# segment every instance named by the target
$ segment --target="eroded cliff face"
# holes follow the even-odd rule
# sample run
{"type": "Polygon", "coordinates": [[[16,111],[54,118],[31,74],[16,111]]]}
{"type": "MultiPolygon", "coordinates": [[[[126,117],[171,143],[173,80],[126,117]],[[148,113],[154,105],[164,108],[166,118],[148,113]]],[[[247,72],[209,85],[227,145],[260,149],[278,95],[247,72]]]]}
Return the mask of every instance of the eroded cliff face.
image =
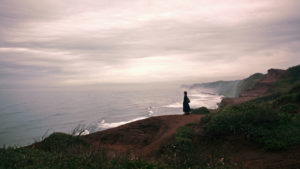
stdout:
{"type": "Polygon", "coordinates": [[[264,95],[268,94],[270,88],[278,81],[286,78],[287,76],[287,72],[286,70],[276,69],[269,69],[267,74],[266,74],[259,80],[257,82],[252,89],[243,92],[236,98],[224,98],[221,103],[221,107],[222,106],[237,104],[241,103],[255,99],[259,97],[266,96],[264,95]]]}
{"type": "Polygon", "coordinates": [[[265,76],[261,81],[261,82],[266,83],[273,83],[279,81],[277,80],[281,80],[287,77],[287,72],[286,70],[276,69],[269,69],[267,74],[265,76]]]}
{"type": "Polygon", "coordinates": [[[239,95],[245,91],[253,88],[254,86],[264,75],[260,73],[256,73],[246,78],[241,80],[227,81],[219,81],[204,83],[197,83],[190,86],[188,85],[182,85],[182,87],[188,88],[192,90],[197,89],[195,90],[205,91],[207,88],[208,92],[213,92],[223,96],[226,97],[234,98],[239,97],[239,95]]]}

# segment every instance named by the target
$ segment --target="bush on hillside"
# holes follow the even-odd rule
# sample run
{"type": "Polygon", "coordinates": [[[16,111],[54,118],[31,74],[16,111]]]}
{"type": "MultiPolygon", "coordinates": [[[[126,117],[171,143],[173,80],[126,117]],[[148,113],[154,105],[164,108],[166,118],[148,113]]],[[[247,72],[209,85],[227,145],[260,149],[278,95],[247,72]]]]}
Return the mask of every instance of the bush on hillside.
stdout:
{"type": "Polygon", "coordinates": [[[62,133],[58,133],[58,132],[52,134],[39,143],[38,143],[34,146],[37,147],[39,149],[50,152],[64,152],[68,151],[72,152],[76,152],[83,148],[90,146],[84,139],[78,136],[73,136],[68,134],[62,133]]]}
{"type": "Polygon", "coordinates": [[[295,98],[296,99],[294,95],[290,94],[288,95],[284,95],[280,97],[279,97],[273,101],[273,107],[278,107],[282,105],[285,105],[286,104],[295,102],[295,98]]]}
{"type": "Polygon", "coordinates": [[[300,93],[300,84],[298,84],[296,85],[290,89],[289,93],[291,94],[300,93]]]}
{"type": "Polygon", "coordinates": [[[279,92],[275,92],[277,93],[272,94],[262,97],[260,97],[251,101],[248,102],[250,103],[265,103],[270,102],[281,97],[282,95],[283,94],[279,92]]]}
{"type": "Polygon", "coordinates": [[[300,93],[298,93],[295,97],[295,101],[298,103],[300,103],[300,93]]]}
{"type": "Polygon", "coordinates": [[[175,135],[175,142],[176,150],[180,152],[186,152],[191,150],[192,146],[192,139],[194,134],[193,129],[187,126],[179,127],[175,135]]]}
{"type": "Polygon", "coordinates": [[[275,110],[268,106],[263,107],[255,104],[247,103],[242,104],[226,108],[218,114],[212,115],[208,118],[203,118],[204,128],[205,135],[209,138],[214,139],[220,138],[221,136],[240,135],[244,135],[247,139],[263,144],[267,150],[281,150],[286,148],[287,146],[295,144],[300,142],[300,126],[296,124],[297,120],[292,121],[292,116],[288,114],[279,112],[275,110]]]}
{"type": "Polygon", "coordinates": [[[287,70],[288,74],[290,78],[290,79],[295,80],[300,80],[300,65],[292,67],[288,69],[287,70]]]}
{"type": "Polygon", "coordinates": [[[280,110],[280,111],[288,113],[297,113],[297,112],[299,108],[299,106],[295,104],[290,103],[288,104],[287,104],[281,107],[280,110]]]}
{"type": "Polygon", "coordinates": [[[191,114],[207,114],[211,112],[205,107],[199,107],[201,108],[193,109],[192,108],[191,114]]]}

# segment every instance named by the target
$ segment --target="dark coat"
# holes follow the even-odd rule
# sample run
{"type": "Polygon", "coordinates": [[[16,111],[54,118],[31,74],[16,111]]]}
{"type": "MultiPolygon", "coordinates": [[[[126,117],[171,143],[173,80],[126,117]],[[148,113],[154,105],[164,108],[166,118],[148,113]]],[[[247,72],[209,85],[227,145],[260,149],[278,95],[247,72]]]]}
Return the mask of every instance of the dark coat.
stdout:
{"type": "Polygon", "coordinates": [[[184,96],[183,107],[183,112],[188,113],[190,112],[190,106],[189,105],[190,101],[188,97],[186,96],[184,96]]]}

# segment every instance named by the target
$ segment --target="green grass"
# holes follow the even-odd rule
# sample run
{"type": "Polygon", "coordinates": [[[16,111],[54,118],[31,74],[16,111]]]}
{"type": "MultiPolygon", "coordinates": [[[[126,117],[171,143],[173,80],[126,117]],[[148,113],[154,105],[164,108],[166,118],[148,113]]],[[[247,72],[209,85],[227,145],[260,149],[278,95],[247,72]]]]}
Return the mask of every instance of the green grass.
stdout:
{"type": "Polygon", "coordinates": [[[188,152],[192,150],[192,139],[194,134],[193,129],[187,126],[183,126],[178,129],[175,135],[175,146],[177,151],[180,152],[188,152]]]}
{"type": "Polygon", "coordinates": [[[199,107],[201,108],[193,109],[191,110],[191,114],[208,114],[211,112],[205,107],[199,107]]]}
{"type": "Polygon", "coordinates": [[[195,123],[196,124],[189,124],[185,126],[178,128],[174,137],[172,143],[164,147],[163,148],[161,154],[162,154],[162,158],[167,164],[168,168],[177,169],[189,169],[187,168],[194,169],[229,169],[230,167],[224,164],[224,156],[223,154],[210,149],[206,147],[207,145],[205,141],[200,143],[198,139],[199,136],[195,133],[194,129],[199,124],[195,123]]]}
{"type": "Polygon", "coordinates": [[[109,160],[100,152],[95,151],[95,152],[90,151],[89,153],[76,154],[60,153],[51,153],[33,149],[29,148],[20,148],[16,149],[11,148],[7,149],[0,149],[0,169],[17,169],[21,168],[34,169],[40,168],[39,169],[45,168],[58,169],[72,168],[73,169],[95,169],[99,168],[104,169],[158,169],[163,168],[162,166],[141,160],[137,159],[131,159],[125,158],[117,159],[119,158],[109,160]]]}
{"type": "Polygon", "coordinates": [[[80,152],[84,149],[88,149],[91,145],[82,138],[78,136],[73,136],[68,134],[62,133],[54,133],[39,143],[35,144],[35,147],[38,149],[43,150],[47,152],[55,152],[59,153],[62,152],[66,153],[69,152],[71,153],[80,152]]]}
{"type": "Polygon", "coordinates": [[[280,108],[280,111],[288,113],[292,113],[296,114],[298,112],[299,108],[299,106],[295,104],[289,103],[287,104],[286,104],[280,108]]]}

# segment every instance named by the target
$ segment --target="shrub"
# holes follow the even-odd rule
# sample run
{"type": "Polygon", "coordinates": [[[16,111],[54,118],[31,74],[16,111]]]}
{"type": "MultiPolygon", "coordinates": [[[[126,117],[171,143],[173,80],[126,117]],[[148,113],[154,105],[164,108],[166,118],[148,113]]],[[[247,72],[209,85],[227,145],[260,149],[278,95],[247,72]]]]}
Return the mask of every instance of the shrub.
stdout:
{"type": "Polygon", "coordinates": [[[138,159],[131,160],[127,159],[123,159],[119,160],[112,160],[107,168],[110,169],[163,169],[163,167],[159,165],[155,164],[145,161],[138,159]]]}
{"type": "Polygon", "coordinates": [[[300,84],[295,85],[293,88],[290,89],[289,93],[293,94],[296,93],[300,93],[300,84]]]}
{"type": "Polygon", "coordinates": [[[293,102],[295,101],[295,99],[294,95],[288,94],[290,95],[284,95],[280,97],[275,100],[274,99],[273,106],[274,107],[278,107],[278,106],[293,102]]]}
{"type": "Polygon", "coordinates": [[[253,140],[264,144],[266,150],[284,150],[290,145],[298,144],[300,140],[300,136],[299,131],[300,133],[300,127],[296,127],[295,124],[291,124],[287,123],[285,124],[281,124],[273,128],[271,128],[257,127],[255,131],[251,131],[253,132],[253,140]]]}
{"type": "Polygon", "coordinates": [[[288,69],[287,70],[289,77],[293,80],[299,80],[300,78],[300,65],[296,66],[295,66],[288,69]]]}
{"type": "Polygon", "coordinates": [[[214,139],[222,137],[220,136],[240,135],[244,135],[247,139],[263,144],[267,150],[281,150],[286,148],[287,146],[295,144],[300,142],[300,126],[295,124],[299,122],[293,122],[293,117],[289,114],[278,112],[268,106],[261,106],[249,103],[244,103],[244,104],[233,106],[226,109],[217,114],[203,120],[204,126],[204,131],[207,138],[214,139]]]}
{"type": "Polygon", "coordinates": [[[193,129],[187,126],[179,127],[175,135],[175,146],[177,151],[182,152],[190,151],[192,147],[192,139],[194,134],[193,129]]]}
{"type": "Polygon", "coordinates": [[[272,101],[282,96],[282,93],[278,92],[277,92],[273,94],[272,94],[262,97],[260,97],[251,101],[248,102],[250,103],[263,103],[267,102],[272,101]]]}
{"type": "Polygon", "coordinates": [[[265,107],[257,106],[253,104],[241,104],[243,105],[233,106],[226,109],[225,109],[218,114],[214,116],[212,116],[210,120],[204,125],[205,132],[209,135],[214,135],[216,136],[225,135],[228,133],[235,132],[233,133],[243,130],[248,130],[246,129],[252,126],[250,125],[267,125],[278,122],[280,117],[279,117],[278,113],[274,112],[271,108],[265,107]]]}
{"type": "Polygon", "coordinates": [[[298,104],[300,101],[300,93],[298,93],[295,97],[295,100],[298,104]]]}
{"type": "Polygon", "coordinates": [[[299,109],[298,105],[290,103],[288,104],[287,104],[281,107],[280,110],[280,111],[288,113],[297,113],[298,109],[299,109]]]}
{"type": "Polygon", "coordinates": [[[201,118],[201,122],[204,123],[208,123],[213,117],[214,116],[217,114],[210,114],[208,115],[207,115],[201,118]]]}
{"type": "Polygon", "coordinates": [[[78,136],[74,136],[63,133],[54,133],[49,136],[50,137],[45,138],[42,142],[36,144],[36,147],[39,149],[50,152],[55,152],[70,151],[74,152],[78,151],[81,147],[87,147],[90,145],[84,139],[78,136]]]}
{"type": "Polygon", "coordinates": [[[193,109],[191,112],[191,114],[207,114],[211,112],[205,107],[199,107],[201,108],[193,109]]]}

